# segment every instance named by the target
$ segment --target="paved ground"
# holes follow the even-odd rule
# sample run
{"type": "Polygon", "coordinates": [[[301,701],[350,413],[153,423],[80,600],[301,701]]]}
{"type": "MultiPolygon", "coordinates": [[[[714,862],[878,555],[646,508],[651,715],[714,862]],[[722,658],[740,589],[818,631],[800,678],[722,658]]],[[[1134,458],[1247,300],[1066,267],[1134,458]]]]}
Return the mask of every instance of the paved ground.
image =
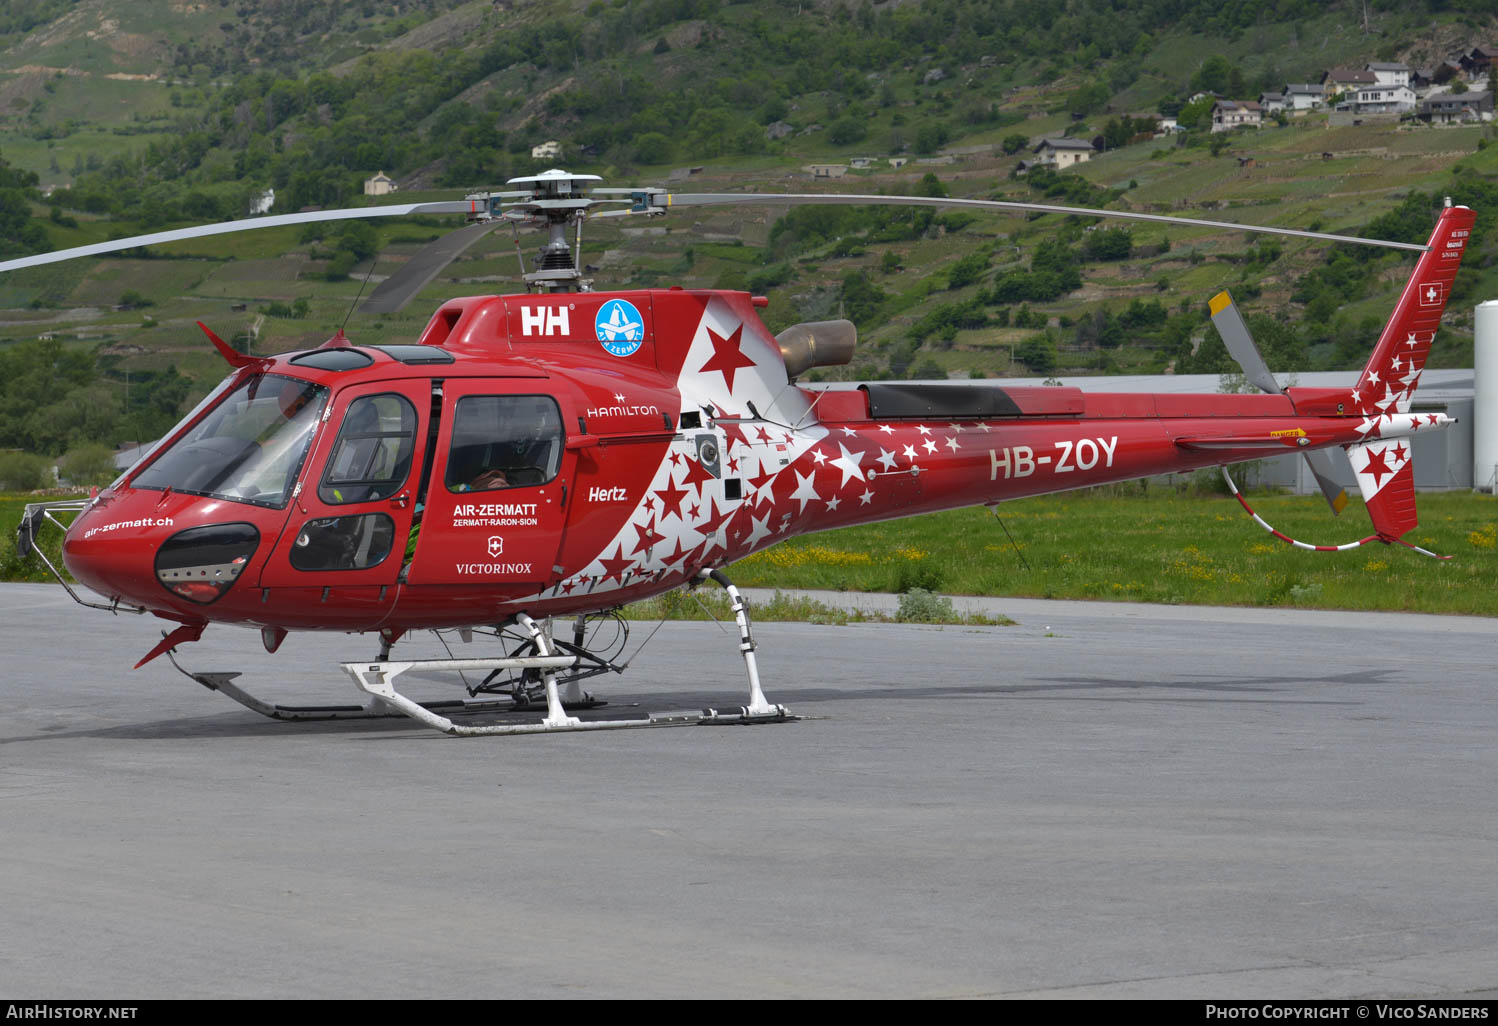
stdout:
{"type": "MultiPolygon", "coordinates": [[[[775,727],[696,727],[534,737],[451,739],[404,722],[281,724],[262,719],[176,674],[165,661],[129,671],[158,635],[156,624],[76,608],[52,586],[0,585],[0,997],[329,996],[1112,996],[1216,997],[1459,996],[1498,988],[1496,620],[1006,601],[990,603],[1021,626],[989,629],[762,624],[757,631],[769,696],[813,718],[775,727]]],[[[735,639],[712,624],[669,624],[607,692],[616,705],[669,710],[731,699],[742,689],[735,639]]],[[[369,654],[368,638],[294,636],[271,658],[253,633],[214,628],[183,657],[195,669],[242,669],[282,701],[347,701],[355,694],[333,663],[369,654]]]]}

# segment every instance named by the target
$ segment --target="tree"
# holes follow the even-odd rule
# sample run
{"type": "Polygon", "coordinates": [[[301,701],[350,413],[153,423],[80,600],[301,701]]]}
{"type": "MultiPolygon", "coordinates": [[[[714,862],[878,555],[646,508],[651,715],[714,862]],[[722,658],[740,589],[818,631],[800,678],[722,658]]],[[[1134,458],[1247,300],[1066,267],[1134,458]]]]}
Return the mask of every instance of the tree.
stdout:
{"type": "Polygon", "coordinates": [[[0,455],[0,490],[11,491],[32,491],[43,487],[47,482],[47,461],[40,457],[29,453],[16,452],[0,455]]]}
{"type": "Polygon", "coordinates": [[[1123,227],[1109,229],[1099,228],[1087,233],[1083,245],[1084,256],[1090,260],[1111,261],[1128,259],[1132,251],[1132,235],[1130,229],[1123,227]]]}
{"type": "Polygon", "coordinates": [[[634,159],[641,164],[650,165],[662,164],[670,159],[672,151],[672,140],[663,132],[648,132],[636,137],[634,144],[634,159]]]}
{"type": "Polygon", "coordinates": [[[69,450],[58,462],[60,475],[70,483],[80,486],[101,486],[109,483],[116,475],[113,460],[113,451],[107,446],[96,443],[88,443],[69,450]]]}
{"type": "Polygon", "coordinates": [[[1110,93],[1107,85],[1101,81],[1075,89],[1068,97],[1067,108],[1070,113],[1077,116],[1085,116],[1104,107],[1110,98],[1110,93]]]}
{"type": "Polygon", "coordinates": [[[946,125],[940,122],[929,122],[921,126],[917,133],[915,143],[915,151],[919,154],[931,154],[947,143],[950,137],[949,131],[946,125]]]}
{"type": "Polygon", "coordinates": [[[30,203],[41,197],[36,187],[38,180],[36,173],[11,169],[0,157],[0,256],[18,256],[45,251],[49,246],[47,234],[40,222],[32,217],[30,203]]]}
{"type": "Polygon", "coordinates": [[[926,197],[940,198],[949,196],[949,191],[934,172],[927,172],[919,181],[915,188],[915,195],[926,197]]]}
{"type": "Polygon", "coordinates": [[[1194,129],[1210,123],[1211,111],[1216,102],[1214,97],[1208,95],[1184,105],[1177,117],[1177,122],[1183,129],[1194,129]]]}
{"type": "Polygon", "coordinates": [[[837,119],[828,129],[828,139],[835,145],[846,145],[863,140],[867,135],[867,126],[865,120],[852,116],[837,119]]]}
{"type": "Polygon", "coordinates": [[[841,297],[844,315],[861,327],[867,327],[877,316],[884,302],[887,298],[886,294],[871,282],[863,272],[853,272],[844,278],[841,285],[841,297]]]}
{"type": "Polygon", "coordinates": [[[948,270],[948,289],[957,289],[978,281],[989,266],[989,256],[982,252],[974,252],[960,259],[948,270]]]}
{"type": "Polygon", "coordinates": [[[1224,56],[1215,54],[1206,58],[1191,77],[1190,88],[1191,93],[1202,92],[1225,93],[1229,90],[1233,68],[1224,56]]]}
{"type": "Polygon", "coordinates": [[[1031,372],[1039,374],[1050,374],[1057,366],[1057,357],[1055,345],[1046,334],[1039,334],[1031,336],[1017,345],[1015,352],[1016,358],[1025,364],[1031,372]]]}

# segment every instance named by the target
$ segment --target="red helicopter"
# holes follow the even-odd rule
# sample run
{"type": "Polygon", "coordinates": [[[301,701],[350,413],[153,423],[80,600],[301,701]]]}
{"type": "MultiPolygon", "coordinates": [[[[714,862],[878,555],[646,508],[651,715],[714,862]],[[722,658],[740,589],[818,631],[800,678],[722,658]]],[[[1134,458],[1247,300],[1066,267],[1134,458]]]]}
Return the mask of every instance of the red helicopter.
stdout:
{"type": "Polygon", "coordinates": [[[232,683],[235,673],[189,673],[195,680],[273,718],[302,719],[405,714],[452,734],[469,735],[790,718],[762,693],[746,605],[719,568],[789,537],[821,530],[1294,452],[1305,453],[1336,512],[1346,499],[1331,478],[1326,449],[1346,449],[1373,522],[1373,533],[1343,547],[1400,543],[1417,522],[1409,436],[1451,423],[1443,414],[1412,414],[1409,407],[1475,219],[1472,210],[1447,203],[1426,246],[1137,213],[990,201],[847,195],[695,194],[597,187],[598,177],[555,170],[459,201],[304,213],[183,229],[0,263],[0,270],[191,237],[312,220],[460,211],[475,222],[439,240],[376,289],[362,310],[397,310],[472,241],[501,223],[536,225],[549,231],[521,295],[464,297],[443,303],[411,345],[357,345],[340,332],[316,349],[261,358],[241,355],[203,327],[234,371],[128,472],[89,500],[28,505],[18,537],[25,555],[44,521],[64,527],[63,562],[74,578],[108,600],[84,605],[150,613],[177,624],[136,666],[200,637],[210,622],[258,628],[272,653],[291,630],[378,631],[378,658],[343,666],[369,698],[363,706],[291,707],[265,703],[232,683]],[[756,313],[767,301],[742,292],[675,288],[596,293],[578,268],[584,218],[657,214],[692,204],[921,203],[1155,220],[1417,249],[1420,258],[1360,377],[1347,389],[1280,388],[1226,292],[1210,301],[1214,322],[1260,395],[1098,394],[1065,387],[999,388],[979,384],[877,383],[834,389],[797,384],[810,368],[849,363],[856,334],[847,320],[798,325],[772,337],[756,313]],[[589,632],[623,604],[713,579],[730,592],[751,692],[741,708],[640,720],[583,719],[571,714],[596,702],[578,682],[622,667],[590,648],[589,632]],[[390,647],[411,630],[454,628],[498,634],[506,653],[496,658],[394,661],[390,647]],[[420,705],[395,688],[398,675],[412,669],[487,672],[465,701],[420,705]],[[454,713],[526,706],[545,700],[541,722],[473,725],[453,721],[454,713]],[[572,642],[552,636],[554,618],[575,618],[572,642]]]}

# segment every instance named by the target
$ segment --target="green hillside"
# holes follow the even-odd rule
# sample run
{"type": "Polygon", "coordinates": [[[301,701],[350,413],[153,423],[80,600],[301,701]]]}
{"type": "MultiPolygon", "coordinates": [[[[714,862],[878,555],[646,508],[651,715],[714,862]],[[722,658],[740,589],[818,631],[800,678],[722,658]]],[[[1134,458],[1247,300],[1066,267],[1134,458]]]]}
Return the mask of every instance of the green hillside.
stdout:
{"type": "MultiPolygon", "coordinates": [[[[449,198],[556,164],[625,183],[703,190],[920,193],[1113,207],[1420,241],[1444,195],[1479,209],[1479,228],[1431,361],[1446,366],[1469,364],[1471,306],[1498,293],[1490,222],[1498,203],[1498,152],[1492,127],[1384,123],[1334,127],[1322,112],[1216,137],[1202,129],[1151,139],[1138,118],[1178,112],[1202,88],[1246,99],[1338,66],[1393,59],[1426,66],[1494,37],[1496,3],[1321,3],[1308,0],[966,0],[728,3],[712,0],[321,2],[29,1],[0,15],[0,256],[246,215],[253,200],[274,189],[275,211],[363,203],[362,180],[382,170],[400,182],[399,200],[449,198]],[[1014,175],[1040,138],[1065,134],[1107,146],[1075,170],[1014,175]],[[872,162],[835,180],[813,179],[811,164],[849,165],[858,156],[872,162]],[[559,141],[560,159],[532,160],[533,145],[559,141]]],[[[1206,319],[1205,299],[1232,287],[1275,366],[1288,371],[1359,366],[1411,267],[1408,255],[1201,229],[1095,224],[1091,220],[832,207],[712,209],[638,222],[595,222],[584,231],[584,256],[600,289],[674,284],[744,288],[770,296],[770,327],[843,314],[860,325],[856,377],[1232,370],[1206,319]]],[[[23,369],[77,353],[60,389],[86,389],[104,413],[61,439],[25,429],[37,399],[0,380],[0,450],[114,442],[170,422],[179,373],[190,401],[223,371],[193,320],[263,352],[320,343],[344,321],[364,274],[382,277],[454,223],[423,221],[248,233],[0,275],[0,357],[23,369]]],[[[367,343],[410,339],[444,298],[515,288],[515,241],[498,231],[441,275],[403,314],[351,319],[349,335],[367,343]]]]}

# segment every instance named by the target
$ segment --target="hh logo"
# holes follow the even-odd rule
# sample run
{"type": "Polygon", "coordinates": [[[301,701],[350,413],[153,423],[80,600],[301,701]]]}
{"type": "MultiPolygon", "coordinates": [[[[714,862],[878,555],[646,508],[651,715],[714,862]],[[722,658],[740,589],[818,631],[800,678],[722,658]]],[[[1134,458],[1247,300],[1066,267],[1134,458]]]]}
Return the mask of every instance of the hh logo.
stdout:
{"type": "Polygon", "coordinates": [[[503,539],[499,536],[493,536],[488,539],[487,549],[489,557],[494,557],[502,554],[503,546],[503,539]]]}
{"type": "Polygon", "coordinates": [[[565,336],[570,334],[568,307],[532,307],[522,306],[520,310],[523,336],[542,335],[556,335],[565,336]]]}
{"type": "Polygon", "coordinates": [[[1433,307],[1443,305],[1445,300],[1445,284],[1438,282],[1433,283],[1423,283],[1419,285],[1419,305],[1423,307],[1433,307]]]}

